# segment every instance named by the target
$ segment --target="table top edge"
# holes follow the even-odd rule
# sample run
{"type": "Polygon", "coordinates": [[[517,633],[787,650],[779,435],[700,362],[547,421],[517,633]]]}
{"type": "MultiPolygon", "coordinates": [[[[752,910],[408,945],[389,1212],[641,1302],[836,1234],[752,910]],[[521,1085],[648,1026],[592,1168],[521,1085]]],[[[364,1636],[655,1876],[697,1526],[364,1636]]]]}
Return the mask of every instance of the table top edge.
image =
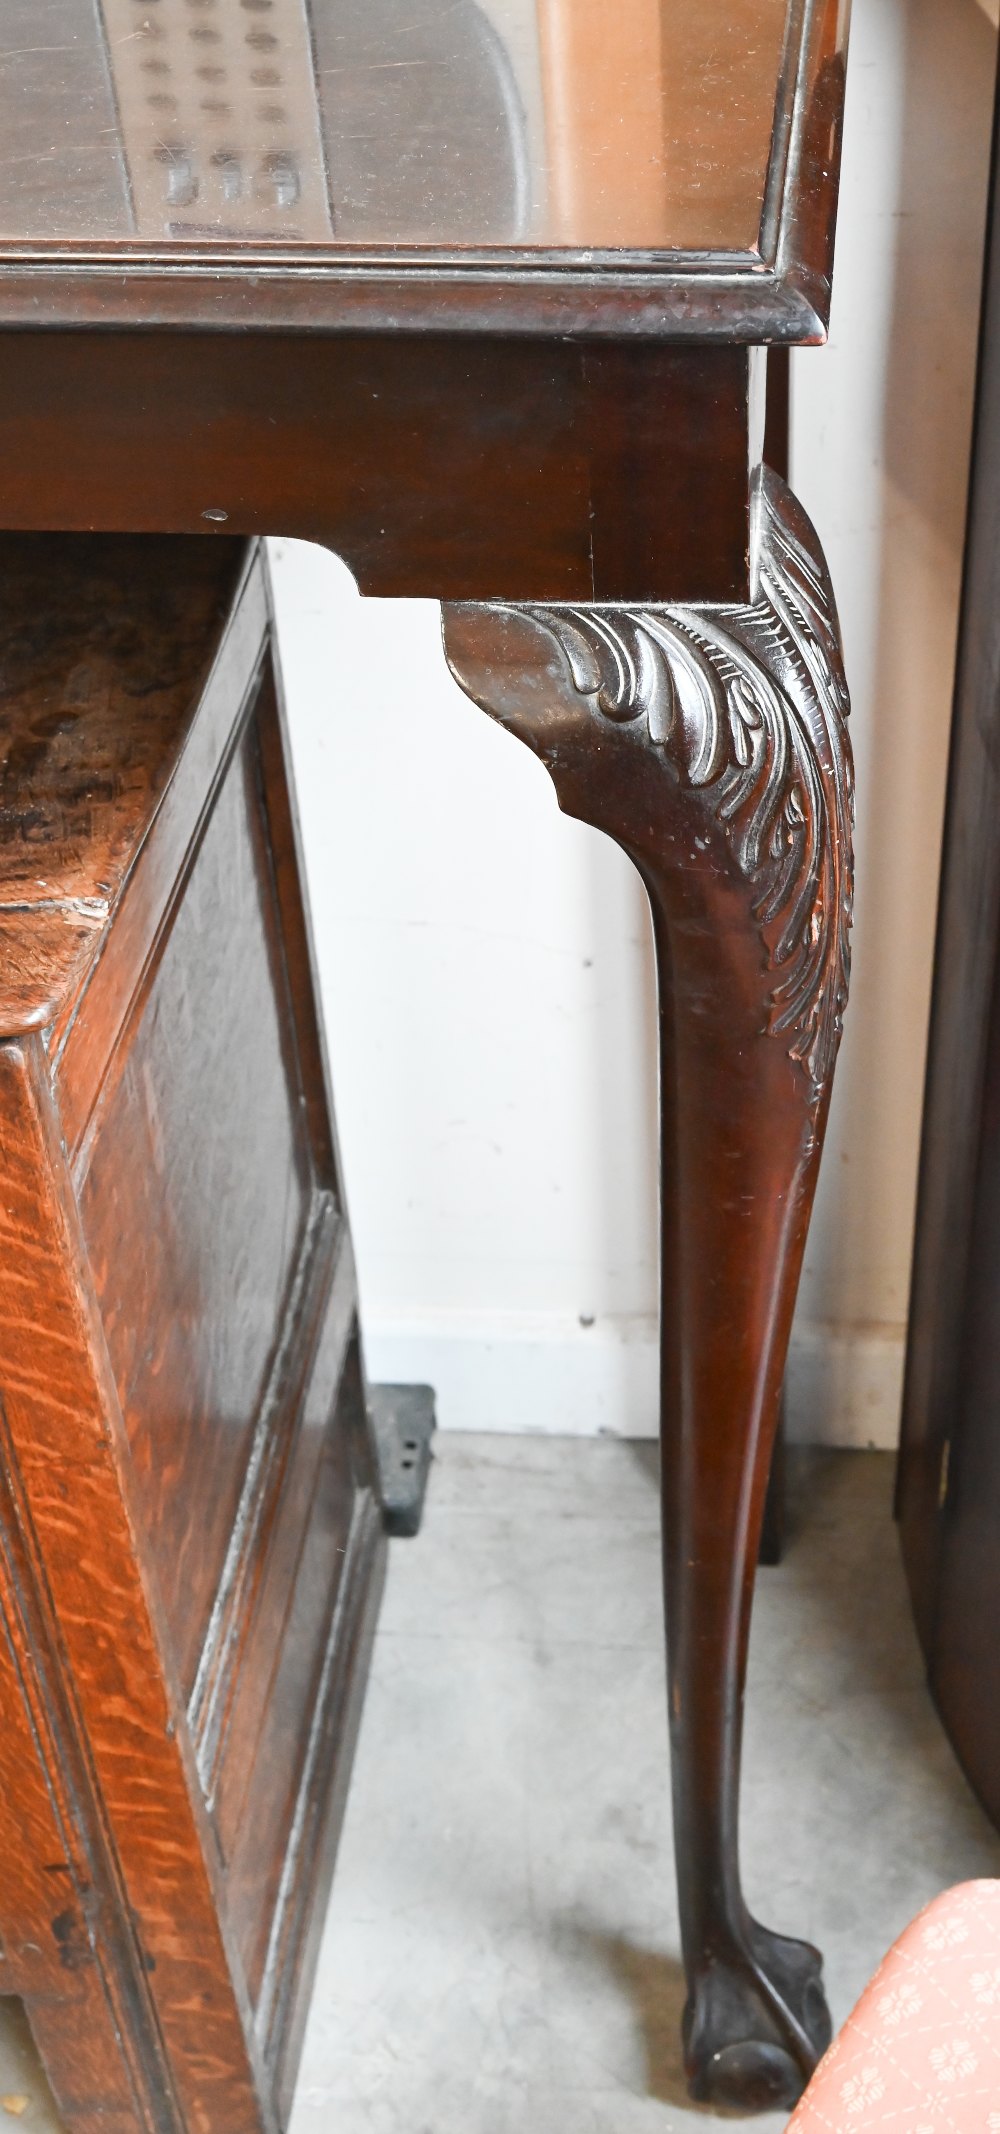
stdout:
{"type": "Polygon", "coordinates": [[[841,0],[792,0],[789,19],[798,29],[783,68],[758,248],[751,252],[545,252],[376,249],[291,248],[139,245],[94,246],[82,243],[0,244],[0,328],[100,328],[241,332],[416,333],[613,340],[643,339],[733,343],[810,343],[825,340],[829,317],[844,94],[845,46],[841,0]]]}

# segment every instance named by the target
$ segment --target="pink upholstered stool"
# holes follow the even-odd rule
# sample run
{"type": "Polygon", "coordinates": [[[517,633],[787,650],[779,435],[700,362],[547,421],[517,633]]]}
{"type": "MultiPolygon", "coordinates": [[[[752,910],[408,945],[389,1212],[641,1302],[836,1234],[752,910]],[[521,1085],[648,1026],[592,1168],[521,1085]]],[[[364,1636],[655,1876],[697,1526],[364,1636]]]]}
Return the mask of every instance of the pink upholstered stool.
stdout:
{"type": "Polygon", "coordinates": [[[1000,2134],[1000,1882],[983,1880],[960,1885],[931,1902],[894,1945],[820,2065],[789,2124],[788,2134],[864,2134],[876,2129],[903,2134],[1000,2134]]]}

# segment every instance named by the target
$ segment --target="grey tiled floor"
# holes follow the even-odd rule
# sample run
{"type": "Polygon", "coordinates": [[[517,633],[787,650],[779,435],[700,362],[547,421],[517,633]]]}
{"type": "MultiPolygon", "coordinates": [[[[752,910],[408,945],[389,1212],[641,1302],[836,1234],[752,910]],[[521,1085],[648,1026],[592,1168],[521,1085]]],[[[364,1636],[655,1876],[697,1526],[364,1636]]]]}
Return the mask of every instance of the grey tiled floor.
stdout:
{"type": "MultiPolygon", "coordinates": [[[[291,2134],[677,2134],[724,2124],[687,2101],[676,2044],[682,1997],[671,1854],[654,1459],[650,1449],[612,1441],[448,1438],[440,1442],[423,1536],[396,1548],[291,2134]]],[[[745,1786],[744,1843],[749,1897],[768,1923],[819,1941],[836,2018],[843,2016],[891,1939],[933,1892],[970,1874],[1000,1873],[1000,1848],[959,1775],[925,1692],[899,1569],[888,1455],[798,1454],[792,1460],[793,1530],[784,1565],[761,1574],[753,1644],[745,1786]]],[[[784,2120],[770,2115],[754,2124],[772,2134],[784,2120]]]]}
{"type": "MultiPolygon", "coordinates": [[[[682,1992],[672,1874],[658,1577],[656,1483],[651,1449],[614,1442],[449,1437],[439,1442],[426,1527],[418,1541],[396,1545],[290,2134],[679,2134],[724,2123],[687,2102],[676,2044],[682,1992]]],[[[910,1625],[890,1517],[891,1462],[886,1455],[795,1454],[791,1542],[782,1567],[761,1574],[752,1654],[744,1817],[746,1879],[751,1900],[769,1923],[821,1942],[835,2017],[842,2017],[888,1943],[931,1893],[966,1875],[1000,1873],[1000,1847],[968,1793],[929,1705],[910,1625]]],[[[36,2134],[55,2128],[16,2010],[0,2026],[0,2092],[30,2099],[17,2123],[36,2134]]],[[[759,2134],[775,2134],[783,2119],[757,2119],[759,2134]]]]}

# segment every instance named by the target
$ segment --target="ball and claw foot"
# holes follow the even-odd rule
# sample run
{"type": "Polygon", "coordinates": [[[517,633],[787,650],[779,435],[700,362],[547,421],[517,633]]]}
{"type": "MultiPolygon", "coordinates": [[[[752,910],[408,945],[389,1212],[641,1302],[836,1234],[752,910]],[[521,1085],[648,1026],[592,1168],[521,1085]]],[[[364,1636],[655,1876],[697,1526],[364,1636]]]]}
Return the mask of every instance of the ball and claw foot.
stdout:
{"type": "Polygon", "coordinates": [[[683,2032],[686,2070],[691,2094],[697,2101],[749,2112],[792,2107],[799,2100],[813,2070],[832,2039],[832,2025],[821,1982],[822,1958],[808,1943],[777,1936],[751,1920],[744,1946],[726,1956],[710,1957],[697,1975],[685,2010],[683,2032]]]}

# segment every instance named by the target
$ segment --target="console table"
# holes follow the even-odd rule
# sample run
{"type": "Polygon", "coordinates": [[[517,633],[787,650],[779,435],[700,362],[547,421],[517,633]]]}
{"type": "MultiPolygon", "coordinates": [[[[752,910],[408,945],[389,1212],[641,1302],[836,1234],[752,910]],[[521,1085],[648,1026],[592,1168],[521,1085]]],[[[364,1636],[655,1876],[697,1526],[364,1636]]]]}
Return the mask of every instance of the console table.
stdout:
{"type": "MultiPolygon", "coordinates": [[[[793,2102],[830,2035],[817,1951],[754,1922],[741,1895],[737,1839],[741,1715],[753,1576],[790,1323],[847,990],[851,879],[851,771],[835,604],[814,531],[784,484],[762,464],[766,347],[822,340],[828,317],[844,73],[844,0],[524,0],[58,0],[7,0],[0,83],[0,524],[8,532],[305,536],[337,550],[368,594],[441,598],[447,659],[469,697],[542,756],[564,808],[613,835],[640,869],[652,907],[661,992],[663,1512],[674,1808],[688,1998],[684,2050],[695,2096],[750,2107],[793,2102]]],[[[118,1986],[103,2048],[130,2070],[121,2128],[261,2134],[280,2123],[283,2096],[209,1871],[190,1704],[176,1700],[158,1732],[114,1650],[135,1635],[154,1676],[172,1665],[134,1535],[123,1455],[101,1506],[131,1581],[91,1619],[66,1555],[85,1556],[87,1493],[45,1488],[29,1415],[7,1391],[8,1343],[0,1376],[22,1497],[1,1510],[22,1536],[17,1563],[48,1623],[47,1694],[61,1712],[104,1881],[79,1897],[78,1969],[115,1942],[118,1986]]],[[[43,2045],[57,2087],[82,2002],[59,2002],[48,1971],[43,2045]]]]}

